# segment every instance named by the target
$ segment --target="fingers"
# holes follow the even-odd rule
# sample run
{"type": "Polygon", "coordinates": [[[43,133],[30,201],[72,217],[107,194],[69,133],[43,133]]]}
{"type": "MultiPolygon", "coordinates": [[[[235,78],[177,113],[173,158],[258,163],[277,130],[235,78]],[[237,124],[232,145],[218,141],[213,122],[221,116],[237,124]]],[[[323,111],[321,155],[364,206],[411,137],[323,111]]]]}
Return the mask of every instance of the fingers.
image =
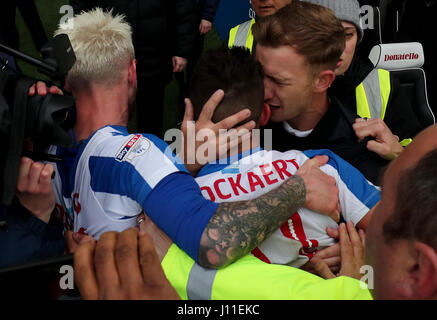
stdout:
{"type": "Polygon", "coordinates": [[[36,89],[36,84],[34,84],[29,88],[28,95],[28,96],[32,96],[35,95],[36,89]]]}
{"type": "Polygon", "coordinates": [[[44,164],[39,162],[35,162],[29,158],[25,157],[22,157],[19,168],[17,183],[17,190],[22,193],[26,192],[37,193],[42,193],[46,194],[52,192],[51,179],[54,169],[51,164],[44,164]]]}
{"type": "Polygon", "coordinates": [[[47,86],[44,82],[40,81],[38,81],[36,85],[36,91],[38,95],[42,96],[46,96],[48,92],[47,87],[47,86]]]}
{"type": "MultiPolygon", "coordinates": [[[[216,126],[220,129],[230,129],[237,125],[238,123],[242,122],[248,118],[250,117],[251,113],[249,109],[245,109],[224,119],[216,124],[216,126]]],[[[250,128],[250,130],[254,128],[256,124],[255,123],[254,121],[251,121],[248,126],[245,126],[250,128]]]]}
{"type": "Polygon", "coordinates": [[[376,140],[369,140],[366,146],[368,150],[376,153],[384,157],[388,155],[391,152],[390,147],[388,144],[375,141],[376,140]]]}
{"type": "Polygon", "coordinates": [[[215,110],[218,105],[222,100],[224,96],[224,91],[220,89],[219,89],[212,95],[203,107],[202,111],[199,116],[198,122],[205,123],[209,122],[212,118],[215,110]]]}
{"type": "Polygon", "coordinates": [[[45,193],[49,193],[52,192],[52,186],[51,181],[54,170],[54,169],[53,165],[49,164],[45,164],[42,169],[41,172],[39,179],[40,188],[41,192],[45,193]]]}
{"type": "Polygon", "coordinates": [[[139,245],[139,261],[143,279],[143,287],[148,299],[180,299],[176,292],[171,286],[166,277],[161,266],[160,261],[154,247],[154,244],[150,236],[146,232],[141,232],[138,239],[139,245]]]}
{"type": "Polygon", "coordinates": [[[329,159],[329,157],[324,155],[319,155],[309,160],[310,164],[318,167],[322,166],[328,163],[329,159]]]}
{"type": "Polygon", "coordinates": [[[80,232],[74,232],[72,235],[73,240],[78,244],[81,244],[89,241],[93,241],[95,239],[91,236],[86,234],[78,233],[80,232]]]}
{"type": "Polygon", "coordinates": [[[194,121],[194,108],[190,99],[186,98],[188,99],[185,99],[185,109],[183,121],[182,126],[184,126],[184,124],[186,129],[186,124],[189,121],[194,121]]]}
{"type": "Polygon", "coordinates": [[[366,248],[366,238],[365,231],[361,229],[359,230],[359,234],[363,248],[366,248]]]}
{"type": "Polygon", "coordinates": [[[59,88],[55,86],[51,86],[49,89],[49,93],[53,94],[62,95],[63,95],[63,91],[59,88]]]}
{"type": "Polygon", "coordinates": [[[370,136],[376,138],[381,137],[389,133],[390,131],[382,119],[366,119],[368,120],[360,119],[362,120],[356,119],[356,121],[353,125],[356,134],[360,141],[370,136]]]}
{"type": "Polygon", "coordinates": [[[326,230],[327,234],[332,238],[338,240],[339,238],[339,233],[338,229],[334,228],[327,227],[326,230]]]}
{"type": "Polygon", "coordinates": [[[331,271],[329,267],[325,261],[317,257],[313,257],[311,260],[311,262],[314,272],[321,277],[325,279],[328,279],[335,278],[335,276],[331,271]]]}
{"type": "Polygon", "coordinates": [[[97,280],[100,286],[99,289],[102,293],[103,296],[98,298],[111,299],[118,298],[119,296],[120,281],[117,270],[114,255],[116,244],[118,237],[118,233],[114,232],[107,232],[102,235],[97,243],[94,256],[95,269],[97,277],[97,280]]]}
{"type": "Polygon", "coordinates": [[[340,239],[340,249],[342,260],[342,264],[350,264],[354,259],[354,253],[348,233],[347,226],[343,223],[341,223],[339,227],[340,239]]]}
{"type": "Polygon", "coordinates": [[[127,298],[134,297],[141,285],[142,281],[142,276],[138,261],[138,228],[130,228],[119,234],[115,249],[115,260],[121,284],[127,294],[127,298]]]}
{"type": "Polygon", "coordinates": [[[42,81],[38,81],[38,82],[30,87],[28,93],[29,96],[33,96],[37,94],[41,96],[46,96],[48,93],[60,95],[64,95],[63,94],[62,90],[55,86],[51,86],[48,90],[46,83],[42,81]]]}
{"type": "Polygon", "coordinates": [[[336,257],[340,257],[340,245],[337,243],[333,245],[316,252],[315,256],[316,256],[322,259],[326,259],[336,257]]]}
{"type": "Polygon", "coordinates": [[[354,225],[351,221],[347,221],[347,229],[353,250],[354,257],[359,260],[357,261],[363,261],[364,257],[364,249],[361,237],[360,236],[354,225]]]}
{"type": "Polygon", "coordinates": [[[17,186],[17,190],[20,192],[25,192],[28,188],[28,178],[30,170],[31,167],[33,162],[30,158],[24,157],[22,157],[20,161],[19,172],[18,170],[17,186]]]}
{"type": "Polygon", "coordinates": [[[81,294],[82,299],[89,300],[97,300],[99,297],[99,287],[98,287],[96,275],[94,267],[94,261],[95,241],[93,240],[79,245],[75,252],[74,257],[75,282],[81,294]]]}

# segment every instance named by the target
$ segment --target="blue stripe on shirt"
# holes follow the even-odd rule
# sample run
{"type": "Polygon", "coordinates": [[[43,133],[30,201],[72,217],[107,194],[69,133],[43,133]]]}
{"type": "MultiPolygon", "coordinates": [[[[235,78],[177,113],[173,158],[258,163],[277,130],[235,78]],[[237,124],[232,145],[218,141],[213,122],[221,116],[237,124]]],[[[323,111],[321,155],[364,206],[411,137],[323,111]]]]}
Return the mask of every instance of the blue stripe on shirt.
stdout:
{"type": "Polygon", "coordinates": [[[210,219],[219,205],[204,198],[197,183],[187,172],[175,172],[165,177],[152,189],[137,171],[133,165],[127,162],[118,162],[114,158],[93,156],[89,160],[89,165],[91,177],[91,187],[94,192],[102,192],[126,196],[138,202],[153,221],[180,247],[195,260],[197,261],[200,238],[210,219]]]}
{"type": "Polygon", "coordinates": [[[335,168],[338,172],[341,179],[352,193],[364,204],[369,208],[372,208],[380,199],[380,193],[379,189],[366,180],[363,174],[357,169],[330,150],[323,149],[321,150],[308,150],[303,152],[309,159],[319,155],[325,155],[329,157],[329,161],[328,164],[335,168]]]}
{"type": "Polygon", "coordinates": [[[152,189],[130,162],[121,162],[117,161],[112,157],[101,157],[93,156],[89,158],[89,166],[91,181],[91,189],[95,192],[102,192],[111,194],[115,194],[123,196],[127,196],[141,204],[152,189]]]}
{"type": "Polygon", "coordinates": [[[167,176],[159,182],[157,186],[151,191],[143,205],[144,210],[155,223],[181,248],[194,260],[197,261],[200,241],[203,232],[219,205],[204,198],[198,185],[195,181],[189,174],[181,172],[177,172],[167,176]]]}

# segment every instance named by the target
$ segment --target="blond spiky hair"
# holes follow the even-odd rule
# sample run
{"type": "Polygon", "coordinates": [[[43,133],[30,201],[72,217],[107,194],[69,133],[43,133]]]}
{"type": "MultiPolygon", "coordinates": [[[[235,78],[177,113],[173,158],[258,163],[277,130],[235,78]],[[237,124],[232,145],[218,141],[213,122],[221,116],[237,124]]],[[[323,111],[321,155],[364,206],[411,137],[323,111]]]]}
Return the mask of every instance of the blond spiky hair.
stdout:
{"type": "Polygon", "coordinates": [[[132,40],[132,33],[130,25],[125,20],[125,16],[121,15],[113,16],[112,11],[105,12],[100,8],[96,8],[87,12],[83,12],[73,18],[70,28],[61,25],[54,35],[64,33],[69,36],[77,61],[67,75],[67,80],[71,87],[76,87],[82,85],[91,83],[112,84],[116,83],[135,55],[132,40]]]}

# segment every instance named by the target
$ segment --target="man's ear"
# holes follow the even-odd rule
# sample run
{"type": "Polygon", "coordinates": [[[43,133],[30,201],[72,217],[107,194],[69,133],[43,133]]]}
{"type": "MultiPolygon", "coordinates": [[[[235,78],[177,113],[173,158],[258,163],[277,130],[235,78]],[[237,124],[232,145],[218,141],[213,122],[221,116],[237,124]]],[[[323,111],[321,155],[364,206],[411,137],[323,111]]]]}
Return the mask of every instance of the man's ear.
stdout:
{"type": "Polygon", "coordinates": [[[71,88],[69,83],[68,80],[65,80],[64,87],[65,90],[71,93],[71,88]]]}
{"type": "Polygon", "coordinates": [[[262,127],[266,125],[270,118],[271,112],[270,106],[266,103],[264,103],[262,112],[260,118],[260,127],[262,127]]]}
{"type": "Polygon", "coordinates": [[[412,245],[416,251],[417,256],[416,258],[417,264],[414,269],[409,271],[412,279],[411,288],[412,299],[429,299],[434,298],[437,293],[437,252],[430,246],[421,242],[416,242],[412,245]]]}
{"type": "Polygon", "coordinates": [[[130,63],[128,71],[128,80],[129,84],[135,87],[137,86],[137,78],[136,67],[137,61],[136,59],[132,59],[132,60],[130,63]]]}
{"type": "Polygon", "coordinates": [[[335,79],[335,72],[331,70],[322,70],[315,79],[314,92],[317,93],[321,93],[327,91],[335,79]]]}

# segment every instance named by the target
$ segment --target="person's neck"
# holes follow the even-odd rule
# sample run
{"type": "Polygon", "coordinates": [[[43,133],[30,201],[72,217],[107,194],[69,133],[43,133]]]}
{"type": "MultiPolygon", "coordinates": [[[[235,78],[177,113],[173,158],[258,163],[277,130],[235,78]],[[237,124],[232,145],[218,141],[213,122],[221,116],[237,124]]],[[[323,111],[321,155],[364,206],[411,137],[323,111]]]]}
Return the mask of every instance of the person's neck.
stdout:
{"type": "Polygon", "coordinates": [[[80,141],[86,139],[97,130],[101,128],[109,125],[126,126],[128,121],[128,96],[124,88],[116,86],[110,88],[93,84],[92,88],[82,89],[72,93],[76,100],[77,118],[74,130],[77,141],[80,141]]]}
{"type": "Polygon", "coordinates": [[[292,127],[297,130],[302,131],[306,131],[314,129],[316,126],[326,113],[328,109],[330,104],[328,96],[326,92],[322,94],[315,95],[312,101],[311,105],[305,112],[294,118],[287,121],[290,125],[292,127]]]}

